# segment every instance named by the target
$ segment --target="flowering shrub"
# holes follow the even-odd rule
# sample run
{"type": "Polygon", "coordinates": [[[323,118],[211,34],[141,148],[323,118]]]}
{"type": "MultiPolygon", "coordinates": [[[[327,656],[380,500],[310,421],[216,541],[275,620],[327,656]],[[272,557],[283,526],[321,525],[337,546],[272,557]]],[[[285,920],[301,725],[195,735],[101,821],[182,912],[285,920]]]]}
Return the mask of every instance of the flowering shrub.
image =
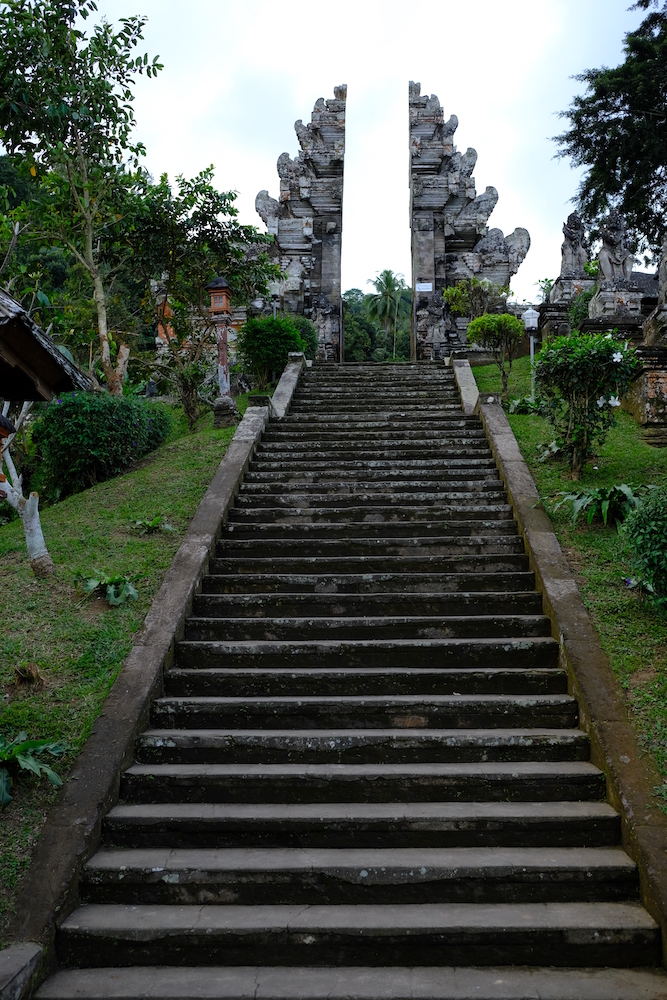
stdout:
{"type": "Polygon", "coordinates": [[[70,393],[54,399],[36,424],[32,436],[32,442],[41,457],[40,484],[51,497],[63,497],[118,474],[163,441],[171,429],[171,414],[160,404],[148,404],[137,398],[112,396],[107,393],[70,393]]]}
{"type": "Polygon", "coordinates": [[[543,399],[543,408],[555,429],[557,445],[570,461],[573,479],[577,480],[594,443],[602,443],[614,419],[614,410],[618,407],[640,365],[633,348],[616,340],[610,333],[605,335],[592,335],[575,332],[569,337],[555,338],[540,353],[535,368],[535,378],[543,399]]]}
{"type": "Polygon", "coordinates": [[[639,505],[628,514],[623,529],[633,548],[634,554],[634,564],[639,577],[631,583],[640,585],[652,603],[663,605],[667,604],[667,485],[649,489],[646,496],[639,505]]]}

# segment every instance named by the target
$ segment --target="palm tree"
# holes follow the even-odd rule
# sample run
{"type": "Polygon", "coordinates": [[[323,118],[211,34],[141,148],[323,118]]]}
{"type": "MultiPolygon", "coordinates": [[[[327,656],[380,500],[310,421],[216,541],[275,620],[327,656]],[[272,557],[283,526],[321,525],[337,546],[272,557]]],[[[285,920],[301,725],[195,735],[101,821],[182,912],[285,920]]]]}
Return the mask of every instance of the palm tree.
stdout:
{"type": "Polygon", "coordinates": [[[407,287],[402,274],[395,274],[390,268],[379,272],[375,279],[367,279],[375,287],[375,293],[368,298],[368,312],[371,317],[378,320],[384,324],[385,332],[388,337],[392,321],[394,330],[393,343],[393,359],[396,355],[396,329],[398,314],[402,304],[402,294],[407,287]]]}

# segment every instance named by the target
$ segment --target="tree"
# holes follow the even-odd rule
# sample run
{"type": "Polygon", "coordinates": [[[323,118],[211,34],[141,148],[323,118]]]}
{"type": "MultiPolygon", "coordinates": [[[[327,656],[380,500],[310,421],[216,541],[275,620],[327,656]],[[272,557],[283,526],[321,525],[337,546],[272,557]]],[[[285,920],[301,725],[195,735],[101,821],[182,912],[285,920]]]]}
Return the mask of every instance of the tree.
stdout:
{"type": "Polygon", "coordinates": [[[472,320],[467,329],[468,337],[471,342],[477,343],[491,351],[495,363],[500,371],[502,383],[502,397],[503,401],[508,401],[508,378],[511,371],[513,358],[524,334],[524,328],[522,322],[510,313],[501,314],[486,314],[472,320]],[[508,367],[506,371],[505,365],[507,361],[508,367]]]}
{"type": "Polygon", "coordinates": [[[137,75],[155,76],[162,67],[155,57],[150,63],[147,55],[134,56],[134,50],[143,37],[144,17],[123,18],[117,32],[106,21],[94,26],[89,38],[77,25],[77,18],[85,19],[97,9],[93,0],[3,0],[0,17],[3,44],[0,54],[0,139],[10,153],[25,156],[34,177],[39,173],[48,185],[48,198],[31,206],[33,226],[45,240],[67,247],[85,271],[93,287],[103,371],[111,393],[120,395],[130,349],[121,343],[114,368],[108,332],[105,282],[108,276],[110,247],[116,244],[114,228],[123,217],[128,195],[136,182],[135,172],[144,146],[131,140],[134,123],[132,86],[137,75]]]}
{"type": "Polygon", "coordinates": [[[215,331],[209,315],[210,298],[205,286],[217,275],[223,275],[229,284],[234,303],[242,304],[265,291],[267,279],[280,276],[279,268],[271,264],[265,249],[271,238],[251,226],[237,223],[236,192],[218,192],[212,183],[214,169],[211,165],[190,180],[179,175],[174,189],[165,173],[155,185],[145,176],[143,187],[135,199],[131,224],[124,231],[134,270],[142,276],[147,314],[154,327],[162,326],[166,333],[165,348],[158,359],[156,375],[172,384],[177,390],[191,429],[199,417],[202,398],[202,383],[218,363],[214,357],[215,331]]]}
{"type": "Polygon", "coordinates": [[[376,293],[370,296],[368,304],[369,315],[383,323],[387,338],[389,337],[390,329],[393,322],[393,357],[396,357],[396,330],[399,312],[403,302],[403,296],[406,286],[402,275],[396,274],[389,269],[385,269],[374,279],[368,279],[368,283],[373,284],[376,293]]]}
{"type": "Polygon", "coordinates": [[[505,306],[506,300],[509,293],[509,288],[491,282],[485,279],[481,280],[473,277],[459,280],[455,285],[447,287],[443,290],[443,299],[446,307],[451,315],[475,319],[490,313],[499,313],[505,306]]]}
{"type": "MultiPolygon", "coordinates": [[[[628,235],[636,250],[658,253],[666,229],[667,199],[667,4],[663,4],[662,10],[649,13],[636,30],[628,33],[624,40],[625,60],[616,67],[587,70],[575,78],[586,85],[586,94],[575,98],[567,111],[561,112],[560,117],[569,120],[569,128],[554,139],[560,144],[559,157],[569,156],[574,165],[586,168],[575,200],[588,225],[596,226],[611,207],[616,208],[624,217],[628,235]]],[[[647,10],[655,0],[642,0],[634,6],[647,10]]]]}
{"type": "Polygon", "coordinates": [[[0,500],[6,500],[17,512],[23,526],[30,563],[35,576],[45,576],[54,572],[54,564],[46,546],[40,522],[38,493],[32,492],[27,498],[23,493],[22,475],[18,474],[11,456],[10,449],[30,412],[33,404],[29,401],[24,402],[13,421],[9,419],[11,403],[5,400],[0,417],[0,443],[3,447],[0,452],[2,460],[0,464],[0,500]],[[9,479],[3,474],[3,466],[8,469],[9,479]]]}
{"type": "Polygon", "coordinates": [[[290,318],[283,316],[254,318],[247,321],[237,337],[237,349],[242,360],[252,371],[260,389],[265,389],[272,371],[282,372],[288,360],[288,353],[303,351],[304,345],[298,330],[290,318]]]}

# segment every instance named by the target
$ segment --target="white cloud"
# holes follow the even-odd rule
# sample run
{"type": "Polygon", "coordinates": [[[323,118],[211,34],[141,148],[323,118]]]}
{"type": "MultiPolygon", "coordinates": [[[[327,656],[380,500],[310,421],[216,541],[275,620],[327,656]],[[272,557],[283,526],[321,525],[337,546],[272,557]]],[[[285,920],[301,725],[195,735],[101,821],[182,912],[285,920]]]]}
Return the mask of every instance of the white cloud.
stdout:
{"type": "Polygon", "coordinates": [[[166,67],[157,79],[138,83],[135,109],[139,136],[148,147],[147,165],[153,174],[192,174],[213,162],[219,188],[237,188],[241,221],[261,224],[254,210],[254,197],[261,188],[277,194],[276,159],[284,151],[296,155],[295,119],[308,121],[316,98],[333,96],[333,85],[348,83],[343,252],[343,287],[364,287],[367,279],[386,266],[409,276],[407,93],[409,79],[421,81],[423,93],[437,93],[446,113],[460,118],[455,140],[459,150],[472,145],[479,153],[475,175],[478,192],[493,184],[501,196],[490,223],[508,232],[520,225],[529,229],[533,245],[512,286],[519,299],[535,299],[537,278],[558,275],[562,226],[578,181],[567,161],[553,159],[556,148],[549,138],[561,129],[556,115],[582,86],[570,77],[589,67],[616,64],[622,57],[622,35],[639,22],[641,12],[627,12],[627,0],[608,0],[603,10],[591,0],[484,0],[466,4],[449,0],[422,0],[416,5],[390,0],[337,0],[326,4],[295,0],[288,5],[266,0],[191,0],[187,5],[173,0],[106,0],[99,11],[113,21],[139,10],[148,16],[145,47],[151,56],[158,53],[166,67]]]}

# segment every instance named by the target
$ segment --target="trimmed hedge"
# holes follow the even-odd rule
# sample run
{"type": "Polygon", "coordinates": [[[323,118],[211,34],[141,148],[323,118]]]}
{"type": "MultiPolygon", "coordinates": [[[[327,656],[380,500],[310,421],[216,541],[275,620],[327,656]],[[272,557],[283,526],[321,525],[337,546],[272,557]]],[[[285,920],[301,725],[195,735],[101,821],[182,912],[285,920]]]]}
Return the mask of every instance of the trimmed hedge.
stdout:
{"type": "Polygon", "coordinates": [[[171,413],[158,403],[148,403],[135,397],[118,397],[103,393],[71,393],[56,398],[37,422],[32,434],[32,442],[41,456],[40,478],[49,493],[63,497],[110,478],[124,471],[138,459],[156,448],[170,433],[172,422],[171,413]]]}

